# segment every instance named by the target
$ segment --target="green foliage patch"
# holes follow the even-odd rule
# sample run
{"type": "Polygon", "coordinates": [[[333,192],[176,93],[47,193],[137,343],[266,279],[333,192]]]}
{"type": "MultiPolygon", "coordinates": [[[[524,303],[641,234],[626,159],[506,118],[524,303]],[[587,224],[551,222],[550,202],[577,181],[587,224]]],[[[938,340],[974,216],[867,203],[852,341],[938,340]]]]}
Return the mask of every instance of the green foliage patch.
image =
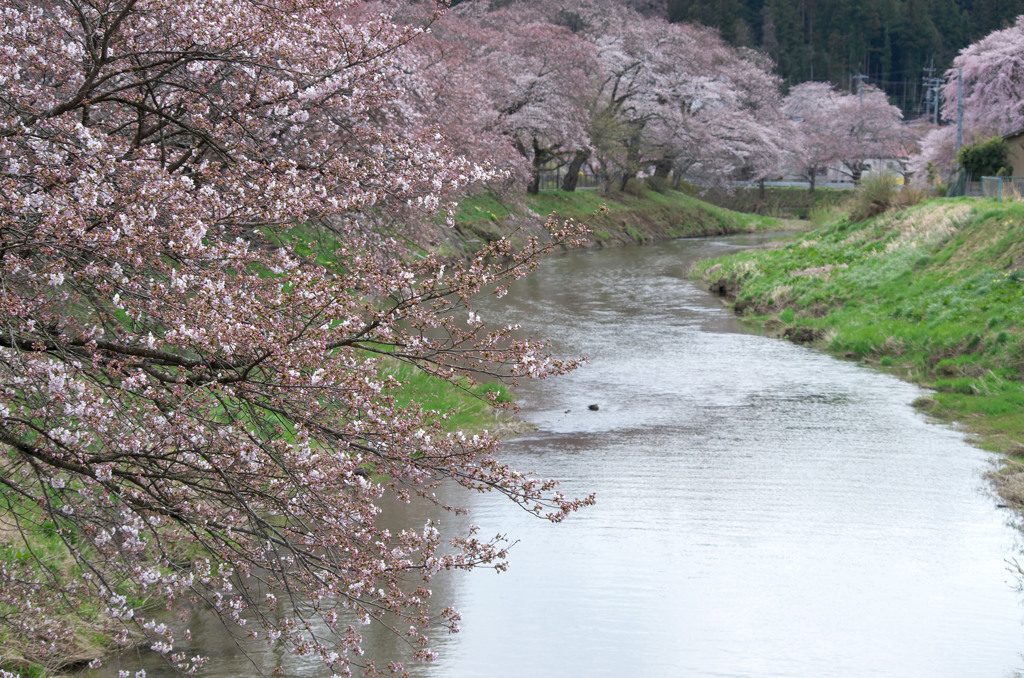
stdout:
{"type": "Polygon", "coordinates": [[[1005,139],[999,136],[994,136],[969,146],[965,146],[958,151],[956,158],[961,167],[969,174],[975,178],[1002,175],[1013,171],[1009,161],[1009,147],[1005,139]]]}

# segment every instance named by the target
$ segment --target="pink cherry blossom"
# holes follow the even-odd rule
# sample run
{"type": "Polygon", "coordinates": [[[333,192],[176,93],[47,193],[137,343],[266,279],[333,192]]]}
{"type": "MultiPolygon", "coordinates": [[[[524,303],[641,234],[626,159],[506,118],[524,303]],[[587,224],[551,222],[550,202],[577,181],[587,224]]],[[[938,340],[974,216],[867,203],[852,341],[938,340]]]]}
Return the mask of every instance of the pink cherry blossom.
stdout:
{"type": "Polygon", "coordinates": [[[888,103],[883,92],[867,85],[857,94],[840,93],[827,83],[807,82],[793,87],[783,104],[783,113],[792,123],[795,131],[790,146],[795,165],[803,171],[813,192],[816,177],[821,170],[830,167],[838,168],[847,173],[853,181],[858,182],[870,159],[906,158],[914,133],[902,123],[902,116],[898,108],[888,103]]]}
{"type": "MultiPolygon", "coordinates": [[[[66,619],[84,610],[103,610],[118,644],[141,640],[187,672],[203,662],[180,651],[174,629],[154,620],[140,601],[158,598],[170,609],[209,604],[237,634],[283,639],[295,652],[316,654],[340,675],[374,667],[361,653],[357,620],[388,624],[428,654],[424,632],[432,617],[427,586],[438,570],[504,566],[503,542],[466,535],[445,546],[433,525],[391,534],[375,523],[382,495],[427,497],[439,481],[504,494],[528,510],[558,521],[593,498],[565,499],[554,482],[510,469],[501,462],[495,437],[448,432],[445,413],[399,403],[400,384],[380,367],[397,360],[458,386],[478,378],[544,378],[576,366],[547,355],[543,344],[506,329],[464,323],[474,295],[528,273],[547,250],[576,242],[585,230],[576,223],[549,223],[549,238],[515,250],[502,238],[460,265],[409,256],[395,230],[405,215],[428,214],[470,184],[497,177],[487,166],[456,154],[406,90],[416,79],[414,44],[437,16],[398,21],[381,5],[345,0],[271,0],[259,3],[145,0],[4,2],[0,32],[0,305],[0,425],[3,534],[54,541],[64,557],[57,569],[16,537],[11,544],[27,556],[0,563],[0,629],[40,662],[58,662],[75,629],[66,619]]],[[[458,615],[446,610],[440,622],[454,626],[458,615]]]]}
{"type": "Polygon", "coordinates": [[[947,181],[954,165],[956,153],[956,127],[962,79],[962,96],[961,143],[968,145],[992,136],[1004,135],[1024,128],[1024,98],[1022,94],[1022,79],[1024,75],[1024,15],[1010,27],[993,32],[962,50],[946,74],[946,82],[942,89],[942,117],[948,127],[930,131],[923,142],[920,157],[914,160],[918,177],[926,176],[926,168],[930,163],[947,181]]]}

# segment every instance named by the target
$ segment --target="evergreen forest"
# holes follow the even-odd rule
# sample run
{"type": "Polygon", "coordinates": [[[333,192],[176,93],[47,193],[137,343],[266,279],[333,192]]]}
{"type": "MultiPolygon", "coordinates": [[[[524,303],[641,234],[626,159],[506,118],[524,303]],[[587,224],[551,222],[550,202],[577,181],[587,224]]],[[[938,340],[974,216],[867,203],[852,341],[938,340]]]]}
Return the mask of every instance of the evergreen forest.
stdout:
{"type": "Polygon", "coordinates": [[[1009,26],[1017,16],[1024,13],[1024,0],[666,0],[665,12],[671,22],[697,22],[717,28],[724,39],[733,44],[758,49],[770,54],[787,86],[811,80],[826,80],[853,92],[859,75],[867,76],[863,80],[886,91],[892,101],[902,109],[907,117],[927,113],[932,96],[925,79],[940,78],[961,49],[991,32],[1009,26]]]}

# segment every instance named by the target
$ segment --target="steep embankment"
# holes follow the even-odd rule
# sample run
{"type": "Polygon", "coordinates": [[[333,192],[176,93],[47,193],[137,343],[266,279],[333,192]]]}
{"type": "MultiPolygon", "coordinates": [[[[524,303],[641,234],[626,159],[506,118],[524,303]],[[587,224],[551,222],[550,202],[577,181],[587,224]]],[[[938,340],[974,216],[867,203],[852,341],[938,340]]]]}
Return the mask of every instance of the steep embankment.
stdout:
{"type": "Polygon", "coordinates": [[[591,229],[590,244],[595,247],[651,242],[679,237],[746,232],[788,226],[783,220],[746,214],[715,206],[682,192],[642,190],[631,193],[618,192],[608,195],[592,190],[568,193],[559,191],[542,191],[539,195],[504,198],[488,193],[469,197],[460,204],[455,225],[445,246],[448,254],[473,252],[484,242],[489,242],[511,234],[535,234],[543,232],[542,225],[549,214],[554,213],[560,219],[573,219],[586,223],[591,229]]]}
{"type": "Polygon", "coordinates": [[[772,249],[748,252],[723,259],[703,262],[694,270],[715,290],[732,298],[736,311],[774,333],[853,359],[865,360],[930,388],[935,392],[917,404],[934,415],[963,423],[983,446],[1008,453],[1007,462],[995,478],[1006,501],[1024,507],[1024,219],[1024,205],[983,200],[935,200],[856,223],[845,216],[772,249]]]}

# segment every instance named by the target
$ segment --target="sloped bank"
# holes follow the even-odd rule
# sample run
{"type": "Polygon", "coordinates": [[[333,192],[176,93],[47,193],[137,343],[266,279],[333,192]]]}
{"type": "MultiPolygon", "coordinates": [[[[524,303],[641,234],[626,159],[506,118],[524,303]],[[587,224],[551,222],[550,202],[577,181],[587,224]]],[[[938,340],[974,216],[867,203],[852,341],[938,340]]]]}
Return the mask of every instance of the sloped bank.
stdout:
{"type": "Polygon", "coordinates": [[[553,213],[560,219],[573,219],[587,224],[592,230],[588,246],[601,247],[654,242],[681,237],[747,232],[794,227],[790,221],[741,213],[715,206],[680,191],[638,189],[634,191],[603,194],[598,191],[543,191],[536,195],[520,195],[510,198],[488,193],[468,197],[460,204],[453,228],[443,243],[434,243],[434,248],[447,255],[470,254],[486,243],[511,235],[513,239],[542,233],[546,217],[553,213]]]}
{"type": "Polygon", "coordinates": [[[915,404],[934,416],[962,424],[982,447],[1006,453],[1006,462],[993,476],[1005,502],[1024,509],[1024,219],[1024,205],[983,200],[935,200],[859,222],[840,217],[822,227],[787,240],[776,247],[702,262],[693,271],[714,290],[730,299],[736,312],[769,332],[852,359],[865,361],[934,390],[915,404]]]}

